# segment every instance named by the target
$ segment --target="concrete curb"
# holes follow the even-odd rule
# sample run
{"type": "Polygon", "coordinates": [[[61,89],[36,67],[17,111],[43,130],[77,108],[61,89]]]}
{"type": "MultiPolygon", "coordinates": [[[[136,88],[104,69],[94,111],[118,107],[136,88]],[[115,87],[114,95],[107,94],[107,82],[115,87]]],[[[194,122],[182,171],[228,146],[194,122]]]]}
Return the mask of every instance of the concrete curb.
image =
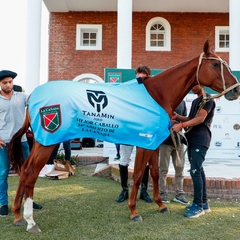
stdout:
{"type": "MultiPolygon", "coordinates": [[[[207,178],[206,180],[208,196],[209,198],[232,199],[236,200],[240,198],[240,178],[227,179],[223,178],[207,178]]],[[[109,178],[114,180],[120,182],[119,166],[110,164],[98,171],[93,174],[93,176],[109,177],[109,178]]],[[[193,184],[191,178],[191,177],[186,176],[188,177],[184,177],[183,189],[188,197],[193,195],[193,184]]],[[[168,194],[175,194],[175,189],[174,182],[175,184],[174,176],[169,174],[167,180],[168,186],[167,188],[168,194]]],[[[129,186],[133,186],[133,170],[129,168],[128,175],[128,182],[129,186]]],[[[152,186],[151,177],[150,179],[148,188],[151,192],[152,188],[152,186]]]]}

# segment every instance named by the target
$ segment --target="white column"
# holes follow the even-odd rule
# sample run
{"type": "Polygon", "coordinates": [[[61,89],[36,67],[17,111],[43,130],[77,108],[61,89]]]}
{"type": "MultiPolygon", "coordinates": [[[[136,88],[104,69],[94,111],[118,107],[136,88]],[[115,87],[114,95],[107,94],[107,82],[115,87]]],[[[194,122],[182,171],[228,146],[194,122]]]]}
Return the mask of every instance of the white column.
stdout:
{"type": "Polygon", "coordinates": [[[240,8],[240,1],[238,0],[229,0],[229,30],[230,40],[229,59],[229,66],[230,66],[232,70],[239,71],[240,69],[240,16],[239,12],[240,8]]]}
{"type": "Polygon", "coordinates": [[[132,13],[132,0],[118,0],[118,17],[117,22],[118,20],[117,27],[117,68],[130,69],[132,65],[132,13]]]}
{"type": "Polygon", "coordinates": [[[26,45],[26,70],[25,77],[26,75],[25,84],[25,89],[27,94],[30,94],[34,89],[34,88],[38,86],[40,82],[40,62],[41,40],[41,16],[42,4],[42,0],[27,0],[27,14],[26,45]]]}

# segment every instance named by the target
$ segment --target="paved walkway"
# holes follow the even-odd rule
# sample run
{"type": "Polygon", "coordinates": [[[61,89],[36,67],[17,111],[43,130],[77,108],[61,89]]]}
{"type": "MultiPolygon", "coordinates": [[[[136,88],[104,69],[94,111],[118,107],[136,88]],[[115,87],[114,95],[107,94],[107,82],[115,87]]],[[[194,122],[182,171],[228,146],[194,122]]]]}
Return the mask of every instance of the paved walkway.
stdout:
{"type": "MultiPolygon", "coordinates": [[[[238,160],[230,160],[216,159],[206,159],[204,163],[204,167],[206,176],[209,177],[222,178],[231,179],[236,178],[240,178],[240,161],[238,160]]],[[[96,148],[84,148],[81,150],[72,150],[72,155],[85,156],[103,156],[103,148],[99,148],[95,147],[96,148]]],[[[186,160],[184,174],[186,176],[190,176],[189,171],[188,173],[189,168],[189,164],[188,160],[186,160]]],[[[120,161],[116,161],[112,158],[109,159],[109,164],[114,164],[118,165],[120,161]]],[[[169,174],[175,175],[174,174],[174,169],[172,164],[171,163],[169,170],[169,174]]],[[[134,166],[134,159],[131,160],[129,168],[133,168],[134,166]]],[[[105,166],[101,164],[97,167],[98,169],[105,166]]]]}

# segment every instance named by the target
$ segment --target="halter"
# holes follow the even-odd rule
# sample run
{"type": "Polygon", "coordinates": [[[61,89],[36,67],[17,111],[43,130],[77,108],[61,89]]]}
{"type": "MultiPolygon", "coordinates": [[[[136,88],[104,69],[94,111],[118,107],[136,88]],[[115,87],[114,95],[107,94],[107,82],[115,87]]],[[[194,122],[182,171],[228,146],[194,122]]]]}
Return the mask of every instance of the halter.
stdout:
{"type": "Polygon", "coordinates": [[[201,53],[199,57],[199,63],[197,69],[196,75],[196,79],[198,83],[201,87],[203,96],[203,101],[207,101],[206,102],[212,99],[218,98],[230,91],[234,88],[240,85],[240,84],[237,79],[236,76],[233,75],[226,61],[223,61],[219,56],[218,58],[212,57],[208,57],[210,58],[203,57],[204,53],[201,53]],[[199,70],[203,59],[206,60],[218,60],[221,64],[221,74],[223,87],[224,91],[220,93],[213,96],[209,97],[206,96],[206,93],[204,88],[199,81],[199,70]],[[237,83],[231,86],[226,89],[225,80],[223,72],[223,66],[225,66],[231,75],[235,78],[236,82],[237,83]]]}
{"type": "MultiPolygon", "coordinates": [[[[199,63],[197,69],[196,75],[196,79],[198,83],[201,87],[202,92],[203,96],[203,99],[200,105],[196,114],[196,117],[200,111],[209,100],[221,97],[221,96],[230,91],[234,88],[238,86],[240,86],[240,84],[237,79],[236,76],[233,75],[227,63],[224,61],[219,57],[218,58],[212,57],[208,57],[210,58],[203,57],[204,53],[201,53],[199,59],[199,63]],[[203,59],[206,60],[216,60],[220,61],[221,65],[221,74],[223,87],[224,91],[220,93],[213,96],[207,96],[203,85],[199,82],[199,70],[203,59]],[[229,86],[226,90],[225,80],[223,72],[223,66],[225,66],[231,75],[236,79],[236,84],[235,84],[230,87],[229,86]]],[[[174,147],[176,149],[177,157],[177,166],[181,166],[181,160],[179,154],[177,150],[177,144],[173,134],[172,128],[171,127],[170,132],[174,147]]],[[[191,127],[187,128],[184,133],[181,132],[177,133],[178,140],[180,140],[180,135],[184,138],[187,144],[187,148],[185,149],[184,154],[184,156],[186,152],[188,147],[188,142],[185,136],[185,134],[191,130],[193,128],[191,127]]]]}

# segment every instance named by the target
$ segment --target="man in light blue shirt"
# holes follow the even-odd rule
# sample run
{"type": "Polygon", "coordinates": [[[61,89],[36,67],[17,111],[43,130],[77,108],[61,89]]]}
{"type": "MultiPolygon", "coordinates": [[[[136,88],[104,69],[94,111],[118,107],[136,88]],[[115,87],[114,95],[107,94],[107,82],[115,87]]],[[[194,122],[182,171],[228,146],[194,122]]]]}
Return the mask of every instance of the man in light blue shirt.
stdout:
{"type": "MultiPolygon", "coordinates": [[[[1,89],[0,94],[0,216],[4,216],[8,215],[8,183],[7,181],[10,165],[8,157],[8,145],[13,135],[22,127],[25,117],[25,108],[27,104],[27,100],[28,96],[22,92],[15,92],[13,89],[13,80],[17,75],[16,73],[8,70],[2,70],[0,73],[0,85],[1,89]]],[[[29,154],[29,147],[26,136],[25,134],[22,138],[22,147],[24,160],[26,160],[29,154]]],[[[42,207],[34,203],[34,208],[39,209],[42,207]]]]}

